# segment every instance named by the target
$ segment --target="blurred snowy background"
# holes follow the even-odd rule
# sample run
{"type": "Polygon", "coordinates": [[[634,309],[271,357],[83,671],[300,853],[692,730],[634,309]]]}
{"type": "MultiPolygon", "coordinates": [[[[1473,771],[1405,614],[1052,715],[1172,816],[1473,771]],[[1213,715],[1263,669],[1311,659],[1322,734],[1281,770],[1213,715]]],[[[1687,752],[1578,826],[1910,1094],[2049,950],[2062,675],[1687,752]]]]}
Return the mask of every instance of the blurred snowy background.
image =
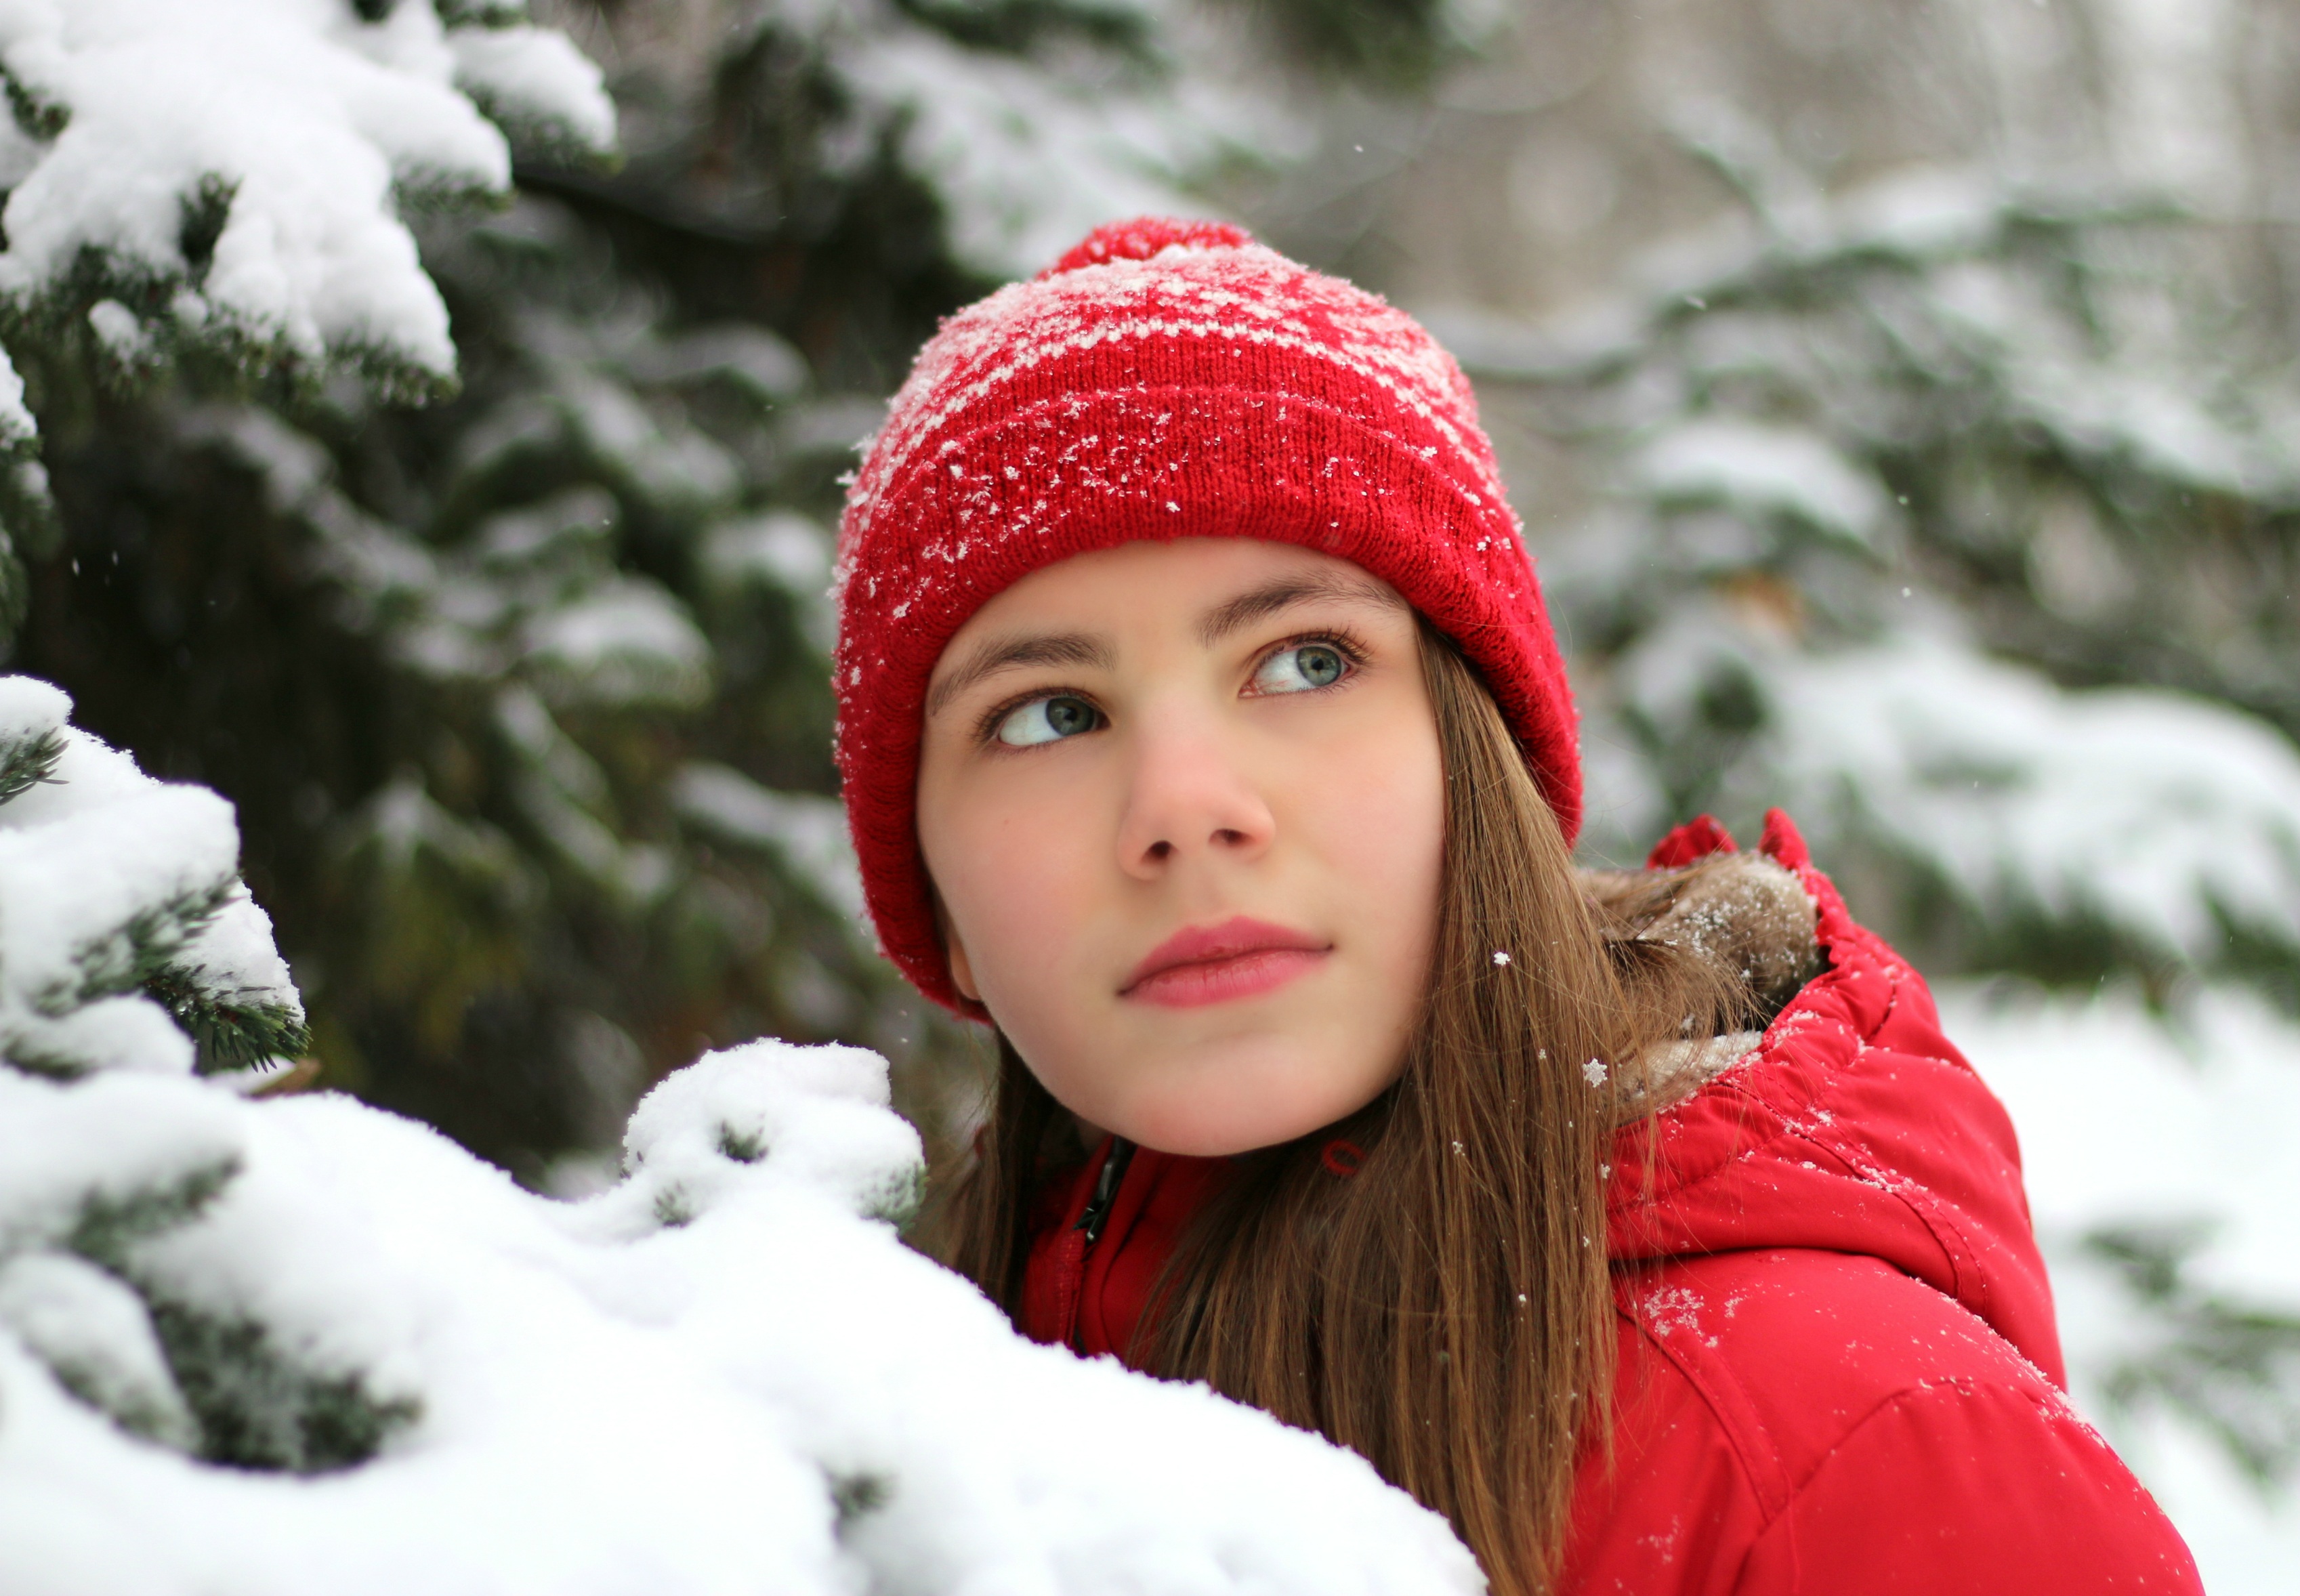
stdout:
{"type": "MultiPolygon", "coordinates": [[[[1619,860],[1701,808],[1746,832],[1767,803],[1790,808],[1854,903],[1934,977],[1956,1036],[2015,1112],[2082,1401],[2164,1499],[2220,1593],[2286,1589],[2300,1555],[2300,13],[2261,0],[3,0],[0,337],[23,387],[0,376],[0,615],[10,669],[67,688],[79,726],[237,806],[244,875],[295,975],[146,934],[119,978],[163,1001],[212,1068],[305,1042],[325,1083],[429,1121],[534,1188],[579,1196],[608,1184],[624,1119],[649,1084],[704,1051],[765,1034],[876,1048],[931,1156],[965,1126],[984,1064],[978,1044],[919,1010],[860,934],[828,752],[825,586],[840,475],[934,319],[1114,216],[1151,209],[1223,214],[1421,312],[1471,368],[1575,664],[1592,778],[1591,856],[1619,860]]],[[[40,1012],[0,1044],[20,1064],[73,1015],[40,1012]]],[[[98,1026],[65,1039],[88,1057],[135,1037],[98,1026]]]]}

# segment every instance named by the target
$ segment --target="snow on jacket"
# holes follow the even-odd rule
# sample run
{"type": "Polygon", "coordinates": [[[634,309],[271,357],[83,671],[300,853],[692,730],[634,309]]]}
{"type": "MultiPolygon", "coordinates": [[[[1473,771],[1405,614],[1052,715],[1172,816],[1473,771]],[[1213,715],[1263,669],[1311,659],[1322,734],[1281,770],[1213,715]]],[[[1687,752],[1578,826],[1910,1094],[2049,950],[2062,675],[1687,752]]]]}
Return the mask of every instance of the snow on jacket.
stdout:
{"type": "MultiPolygon", "coordinates": [[[[2202,1592],[2188,1550],[2146,1491],[2068,1403],[2049,1285],[2034,1242],[2010,1118],[1942,1032],[1925,983],[1879,938],[1855,924],[1784,816],[1769,816],[1762,852],[1795,873],[1817,906],[1816,935],[1828,967],[1793,998],[1748,1055],[1618,1144],[1607,1205],[1621,1349],[1611,1453],[1592,1445],[1580,1467],[1560,1592],[1656,1596],[2020,1592],[2025,1596],[2202,1592]]],[[[1088,1354],[1121,1351],[1180,1228],[1221,1173],[1221,1163],[1139,1151],[1108,1188],[1094,1245],[1078,1226],[1111,1155],[1107,1143],[1047,1202],[1025,1282],[1023,1328],[1088,1354]]],[[[1665,839],[1652,862],[1677,866],[1733,844],[1714,824],[1698,823],[1665,839]]]]}

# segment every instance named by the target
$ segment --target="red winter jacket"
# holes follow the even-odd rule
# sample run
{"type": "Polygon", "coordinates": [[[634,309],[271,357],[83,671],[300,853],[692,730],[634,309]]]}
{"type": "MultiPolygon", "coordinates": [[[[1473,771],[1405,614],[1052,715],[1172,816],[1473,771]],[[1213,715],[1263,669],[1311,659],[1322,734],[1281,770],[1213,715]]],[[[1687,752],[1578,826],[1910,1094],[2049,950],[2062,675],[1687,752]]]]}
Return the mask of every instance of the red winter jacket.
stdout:
{"type": "MultiPolygon", "coordinates": [[[[1773,815],[1762,845],[1814,896],[1829,967],[1774,1020],[1755,1053],[1661,1117],[1654,1143],[1635,1127],[1618,1144],[1608,1209],[1621,1343],[1612,1462],[1594,1447],[1580,1468],[1561,1592],[1878,1596],[1884,1592],[2201,1592],[2189,1552],[2146,1492],[2068,1404],[2049,1286],[2031,1233],[2013,1132],[2004,1111],[1941,1031],[1927,986],[1882,941],[1855,924],[1784,816],[1773,815]]],[[[1109,1157],[1105,1147],[1048,1206],[1025,1284],[1024,1329],[1091,1354],[1123,1349],[1177,1233],[1222,1166],[1143,1151],[1121,1167],[1091,1248],[1079,1226],[1109,1157]]],[[[1675,866],[1732,844],[1712,824],[1696,822],[1657,847],[1653,863],[1675,866]]]]}

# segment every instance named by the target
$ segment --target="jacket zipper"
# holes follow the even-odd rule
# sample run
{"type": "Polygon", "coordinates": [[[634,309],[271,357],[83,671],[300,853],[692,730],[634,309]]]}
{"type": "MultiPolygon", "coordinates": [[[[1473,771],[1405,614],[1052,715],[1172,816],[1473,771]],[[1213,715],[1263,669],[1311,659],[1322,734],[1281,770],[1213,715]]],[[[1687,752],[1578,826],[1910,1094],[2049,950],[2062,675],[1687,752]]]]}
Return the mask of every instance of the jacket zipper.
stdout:
{"type": "Polygon", "coordinates": [[[1116,1195],[1135,1150],[1133,1143],[1114,1137],[1112,1146],[1099,1173],[1094,1193],[1073,1227],[1083,1234],[1086,1247],[1090,1249],[1099,1237],[1107,1222],[1116,1195]]]}

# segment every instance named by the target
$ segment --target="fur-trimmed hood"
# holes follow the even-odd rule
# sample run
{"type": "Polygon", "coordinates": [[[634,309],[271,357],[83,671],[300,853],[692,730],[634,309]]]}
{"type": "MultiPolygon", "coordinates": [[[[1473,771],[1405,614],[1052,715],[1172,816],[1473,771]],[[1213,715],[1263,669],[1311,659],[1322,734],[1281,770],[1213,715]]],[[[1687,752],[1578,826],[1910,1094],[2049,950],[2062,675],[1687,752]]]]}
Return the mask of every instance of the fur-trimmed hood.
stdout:
{"type": "Polygon", "coordinates": [[[1725,1038],[1660,1065],[1653,1089],[1669,1106],[1623,1130],[1608,1193],[1611,1250],[1617,1261],[1645,1262],[1751,1248],[1796,1247],[1874,1257],[1937,1289],[1987,1322],[2057,1384],[2065,1379],[2049,1287],[2033,1235],[2013,1126],[2001,1105],[1944,1033],[1923,979],[1875,935],[1856,924],[1786,816],[1772,813],[1757,855],[1738,855],[1730,837],[1706,818],[1671,834],[1654,852],[1655,868],[1679,869],[1723,856],[1747,862],[1702,873],[1708,888],[1682,900],[1642,934],[1687,941],[1779,978],[1769,990],[1789,993],[1761,1035],[1725,1038]]]}

